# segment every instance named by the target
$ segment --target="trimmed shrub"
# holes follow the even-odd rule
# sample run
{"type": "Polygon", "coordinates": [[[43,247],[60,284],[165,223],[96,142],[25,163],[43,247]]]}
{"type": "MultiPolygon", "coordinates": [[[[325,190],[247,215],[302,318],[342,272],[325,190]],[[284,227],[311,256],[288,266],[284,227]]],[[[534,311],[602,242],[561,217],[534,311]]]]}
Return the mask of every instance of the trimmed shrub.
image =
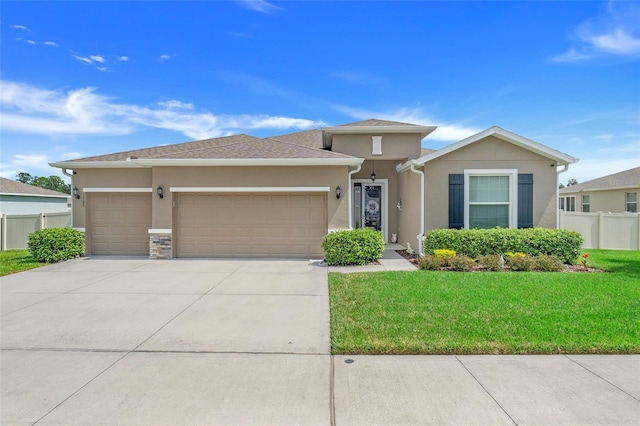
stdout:
{"type": "Polygon", "coordinates": [[[443,260],[433,255],[425,255],[418,258],[418,266],[420,270],[439,270],[443,265],[443,260]]]}
{"type": "Polygon", "coordinates": [[[471,271],[475,265],[475,261],[469,257],[464,255],[458,255],[448,258],[449,264],[454,271],[471,271]]]}
{"type": "Polygon", "coordinates": [[[486,270],[493,271],[502,271],[501,256],[499,255],[485,255],[478,258],[478,263],[482,265],[486,270]]]}
{"type": "Polygon", "coordinates": [[[326,235],[323,239],[322,246],[325,252],[325,256],[326,262],[330,265],[364,265],[381,258],[384,250],[384,240],[381,232],[364,228],[336,231],[326,235]]]}
{"type": "Polygon", "coordinates": [[[74,258],[83,254],[85,250],[85,236],[83,232],[70,228],[50,228],[39,230],[29,234],[27,245],[32,256],[39,261],[51,263],[74,258]]]}
{"type": "Polygon", "coordinates": [[[507,253],[507,260],[511,270],[514,271],[530,271],[534,268],[535,262],[534,258],[527,254],[521,253],[507,253]]]}
{"type": "Polygon", "coordinates": [[[456,256],[456,252],[454,250],[444,249],[438,249],[433,251],[436,258],[440,259],[442,263],[442,266],[450,266],[450,259],[456,256]]]}
{"type": "Polygon", "coordinates": [[[534,256],[539,254],[554,255],[560,258],[563,262],[573,264],[579,256],[583,240],[582,236],[577,231],[540,228],[512,229],[498,228],[491,229],[442,229],[429,231],[425,236],[423,246],[425,254],[434,254],[434,250],[446,248],[473,258],[490,254],[503,254],[509,252],[521,252],[534,256]]]}
{"type": "Polygon", "coordinates": [[[534,267],[536,270],[550,272],[559,272],[564,269],[564,265],[562,261],[557,256],[541,254],[538,254],[534,259],[534,267]]]}

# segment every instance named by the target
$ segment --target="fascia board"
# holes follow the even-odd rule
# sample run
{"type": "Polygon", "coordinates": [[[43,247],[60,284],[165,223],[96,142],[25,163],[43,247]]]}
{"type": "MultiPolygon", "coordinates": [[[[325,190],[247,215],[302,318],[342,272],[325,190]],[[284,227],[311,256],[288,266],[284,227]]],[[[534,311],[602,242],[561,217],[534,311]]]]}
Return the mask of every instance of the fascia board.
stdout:
{"type": "Polygon", "coordinates": [[[354,158],[316,159],[318,158],[308,159],[226,159],[141,159],[126,161],[103,161],[81,162],[67,162],[49,163],[50,166],[60,168],[69,169],[94,168],[144,168],[166,166],[340,166],[344,165],[349,166],[357,166],[364,162],[363,158],[354,158]]]}
{"type": "Polygon", "coordinates": [[[322,131],[330,134],[363,134],[376,133],[387,134],[391,133],[412,134],[419,133],[424,137],[433,132],[438,126],[338,126],[336,127],[331,127],[323,128],[322,131]]]}

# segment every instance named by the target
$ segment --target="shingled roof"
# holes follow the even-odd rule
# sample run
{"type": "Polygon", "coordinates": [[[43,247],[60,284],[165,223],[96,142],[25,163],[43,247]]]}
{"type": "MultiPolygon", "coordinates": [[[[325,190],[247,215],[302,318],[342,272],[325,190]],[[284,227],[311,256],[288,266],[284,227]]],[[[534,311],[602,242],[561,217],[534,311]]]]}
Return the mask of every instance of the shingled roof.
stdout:
{"type": "Polygon", "coordinates": [[[400,127],[409,126],[413,126],[420,127],[420,125],[413,124],[393,121],[375,119],[371,118],[373,119],[369,119],[352,123],[349,123],[337,126],[335,127],[344,127],[355,126],[359,127],[370,126],[392,126],[390,127],[396,126],[400,127]]]}
{"type": "Polygon", "coordinates": [[[5,195],[43,196],[47,197],[66,198],[71,195],[47,189],[0,177],[0,194],[5,195]]]}
{"type": "Polygon", "coordinates": [[[560,189],[560,193],[570,193],[582,191],[592,191],[612,189],[640,188],[640,167],[636,167],[622,172],[612,174],[560,189]]]}

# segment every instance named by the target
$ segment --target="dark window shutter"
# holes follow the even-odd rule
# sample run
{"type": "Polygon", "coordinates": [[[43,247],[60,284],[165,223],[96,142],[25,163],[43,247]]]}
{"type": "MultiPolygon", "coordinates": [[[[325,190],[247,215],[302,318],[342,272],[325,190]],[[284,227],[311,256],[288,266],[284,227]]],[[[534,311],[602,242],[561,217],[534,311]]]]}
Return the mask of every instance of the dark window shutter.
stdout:
{"type": "Polygon", "coordinates": [[[464,174],[449,174],[449,228],[461,229],[464,228],[464,174]]]}
{"type": "Polygon", "coordinates": [[[518,222],[517,224],[518,228],[533,228],[533,174],[518,174],[518,222]]]}

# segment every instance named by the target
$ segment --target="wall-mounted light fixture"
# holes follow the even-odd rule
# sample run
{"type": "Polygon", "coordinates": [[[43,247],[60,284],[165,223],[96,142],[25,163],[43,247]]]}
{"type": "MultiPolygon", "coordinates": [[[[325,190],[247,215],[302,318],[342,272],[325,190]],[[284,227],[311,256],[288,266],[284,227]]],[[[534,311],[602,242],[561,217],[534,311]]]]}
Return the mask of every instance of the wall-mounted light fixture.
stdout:
{"type": "Polygon", "coordinates": [[[341,198],[341,187],[338,185],[336,188],[335,193],[336,191],[336,198],[339,199],[341,198]]]}
{"type": "Polygon", "coordinates": [[[80,199],[79,189],[78,188],[74,186],[73,190],[73,194],[74,198],[79,199],[80,199]]]}
{"type": "Polygon", "coordinates": [[[156,192],[160,199],[163,199],[164,197],[164,192],[162,186],[159,185],[157,188],[156,192]]]}
{"type": "Polygon", "coordinates": [[[375,160],[372,160],[372,172],[370,176],[372,182],[375,182],[376,178],[375,169],[375,160]]]}
{"type": "Polygon", "coordinates": [[[402,201],[401,199],[397,202],[397,206],[396,206],[399,211],[402,210],[402,201]]]}

